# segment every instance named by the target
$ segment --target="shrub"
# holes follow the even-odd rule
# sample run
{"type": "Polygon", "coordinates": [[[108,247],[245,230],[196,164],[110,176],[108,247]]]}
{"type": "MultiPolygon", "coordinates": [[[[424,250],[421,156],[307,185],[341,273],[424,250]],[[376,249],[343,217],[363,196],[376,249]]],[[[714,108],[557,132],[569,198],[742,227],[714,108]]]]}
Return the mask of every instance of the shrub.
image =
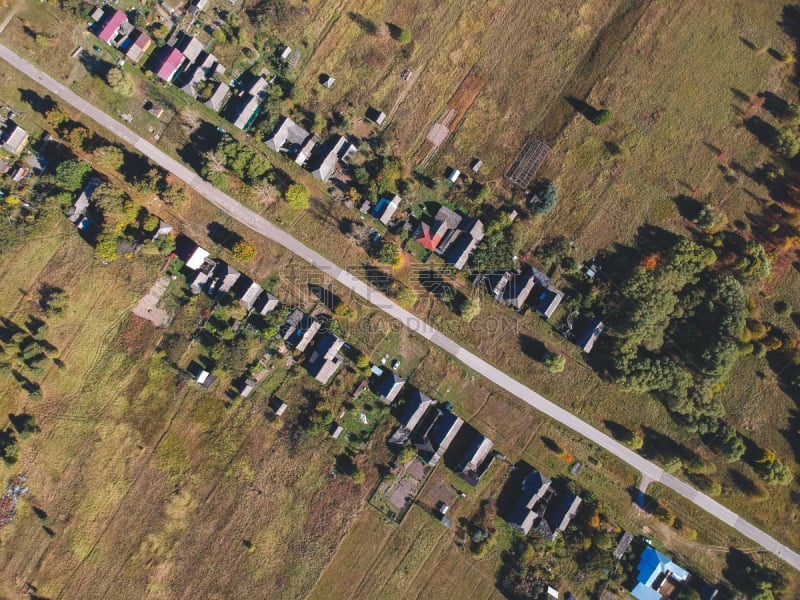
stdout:
{"type": "Polygon", "coordinates": [[[370,364],[370,361],[368,356],[362,353],[358,357],[356,361],[356,367],[363,370],[369,368],[370,364]]]}
{"type": "Polygon", "coordinates": [[[534,214],[545,215],[550,214],[556,206],[558,199],[557,189],[553,181],[547,181],[536,194],[540,200],[532,206],[532,211],[534,214]]]}
{"type": "Polygon", "coordinates": [[[94,151],[93,156],[96,164],[100,167],[116,171],[124,164],[124,157],[123,153],[119,148],[109,145],[101,146],[101,147],[94,151]]]}
{"type": "Polygon", "coordinates": [[[471,297],[466,299],[461,308],[460,314],[463,320],[469,323],[480,313],[481,309],[480,299],[477,297],[471,297]]]}
{"type": "Polygon", "coordinates": [[[405,28],[401,28],[397,35],[397,40],[402,44],[408,44],[412,39],[412,35],[410,31],[405,28]]]}
{"type": "Polygon", "coordinates": [[[596,112],[591,121],[596,125],[601,126],[607,124],[610,120],[610,111],[607,109],[602,109],[596,112]]]}
{"type": "Polygon", "coordinates": [[[288,188],[285,194],[285,198],[290,207],[297,209],[303,209],[307,208],[309,204],[310,194],[307,188],[303,185],[299,183],[293,183],[288,188]]]}
{"type": "Polygon", "coordinates": [[[356,468],[352,474],[352,478],[353,482],[360,485],[364,483],[365,479],[364,472],[360,468],[356,468]]]}
{"type": "Polygon", "coordinates": [[[548,368],[550,372],[555,374],[563,372],[566,364],[566,360],[564,356],[556,353],[546,352],[542,362],[548,368]]]}
{"type": "Polygon", "coordinates": [[[375,256],[378,261],[384,264],[396,265],[401,255],[400,254],[399,247],[394,243],[384,239],[378,246],[375,256]]]}
{"type": "Polygon", "coordinates": [[[409,463],[416,457],[416,453],[415,449],[411,446],[405,446],[400,452],[397,457],[397,463],[401,465],[405,465],[409,463]]]}
{"type": "Polygon", "coordinates": [[[797,155],[800,150],[800,141],[790,127],[783,127],[777,133],[773,141],[773,148],[777,155],[790,159],[797,155]]]}
{"type": "Polygon", "coordinates": [[[404,308],[411,308],[416,302],[418,298],[417,292],[413,289],[404,285],[397,285],[393,291],[393,294],[397,304],[404,308]]]}
{"type": "Polygon", "coordinates": [[[244,240],[240,240],[233,246],[232,251],[233,256],[239,261],[247,263],[252,262],[256,254],[255,246],[244,240]]]}

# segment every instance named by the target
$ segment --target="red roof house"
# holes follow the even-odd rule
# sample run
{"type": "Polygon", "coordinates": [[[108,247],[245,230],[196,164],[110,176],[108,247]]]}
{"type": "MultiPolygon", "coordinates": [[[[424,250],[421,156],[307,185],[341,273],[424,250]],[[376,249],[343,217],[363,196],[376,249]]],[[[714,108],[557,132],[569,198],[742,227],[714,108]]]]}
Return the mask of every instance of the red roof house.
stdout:
{"type": "Polygon", "coordinates": [[[165,81],[170,82],[175,76],[185,57],[177,48],[165,47],[160,58],[156,64],[155,73],[158,77],[165,81]]]}
{"type": "Polygon", "coordinates": [[[116,9],[105,21],[97,33],[98,38],[105,42],[110,44],[112,40],[116,37],[123,23],[127,22],[127,17],[125,13],[116,9]]]}

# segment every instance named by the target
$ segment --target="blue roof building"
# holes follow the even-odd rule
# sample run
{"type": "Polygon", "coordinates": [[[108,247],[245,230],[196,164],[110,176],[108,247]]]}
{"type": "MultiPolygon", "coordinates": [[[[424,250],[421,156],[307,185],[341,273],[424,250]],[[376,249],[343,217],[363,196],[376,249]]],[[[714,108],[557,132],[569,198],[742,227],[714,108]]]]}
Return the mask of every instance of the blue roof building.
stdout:
{"type": "Polygon", "coordinates": [[[663,600],[671,598],[675,593],[689,578],[689,573],[684,569],[676,564],[668,557],[662,554],[650,546],[643,551],[638,568],[638,574],[636,584],[631,593],[638,600],[663,600]]]}

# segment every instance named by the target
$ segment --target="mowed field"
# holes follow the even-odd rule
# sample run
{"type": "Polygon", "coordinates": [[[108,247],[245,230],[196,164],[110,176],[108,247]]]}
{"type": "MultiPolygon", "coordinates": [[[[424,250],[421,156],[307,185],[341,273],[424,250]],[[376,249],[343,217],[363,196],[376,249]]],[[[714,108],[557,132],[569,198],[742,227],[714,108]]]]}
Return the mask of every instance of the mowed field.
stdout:
{"type": "MultiPolygon", "coordinates": [[[[291,438],[280,421],[272,424],[265,419],[267,397],[256,392],[251,403],[224,409],[224,387],[217,393],[203,393],[191,384],[179,385],[178,373],[151,352],[162,333],[130,315],[130,310],[155,279],[161,259],[122,260],[104,267],[67,221],[59,219],[50,233],[4,255],[0,272],[7,284],[0,293],[0,314],[20,324],[41,313],[34,302],[42,283],[64,289],[70,295],[65,315],[49,322],[48,341],[59,349],[64,370],[49,366],[42,381],[43,401],[30,400],[11,376],[0,380],[4,414],[32,413],[41,431],[22,441],[18,464],[0,467],[2,481],[17,473],[26,473],[31,492],[21,500],[14,523],[0,532],[0,597],[19,597],[29,582],[36,587],[38,596],[50,598],[165,598],[302,597],[310,589],[360,505],[364,490],[346,478],[330,479],[333,456],[323,442],[291,438]],[[55,534],[50,538],[43,528],[44,524],[55,534]]],[[[287,384],[302,398],[308,379],[287,384]]]]}
{"type": "Polygon", "coordinates": [[[309,600],[334,600],[344,598],[375,599],[402,599],[407,598],[434,599],[446,597],[480,600],[499,600],[503,597],[495,587],[494,560],[477,561],[466,551],[460,550],[454,543],[454,531],[446,529],[430,515],[418,507],[413,507],[399,527],[383,524],[381,515],[371,510],[365,511],[354,525],[332,561],[323,573],[310,596],[309,600]]]}

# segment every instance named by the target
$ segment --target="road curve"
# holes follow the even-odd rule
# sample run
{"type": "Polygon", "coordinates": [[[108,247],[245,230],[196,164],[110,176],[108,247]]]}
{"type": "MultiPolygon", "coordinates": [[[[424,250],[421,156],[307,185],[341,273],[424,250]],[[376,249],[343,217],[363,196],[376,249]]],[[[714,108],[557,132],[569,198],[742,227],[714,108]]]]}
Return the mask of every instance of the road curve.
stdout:
{"type": "Polygon", "coordinates": [[[78,96],[74,92],[4,46],[0,44],[0,58],[102,126],[183,181],[221,210],[247,227],[284,247],[451,355],[473,370],[541,412],[603,448],[641,473],[643,477],[659,482],[777,556],[796,569],[800,571],[800,555],[710,497],[700,492],[690,485],[667,473],[661,468],[516,380],[455,342],[362,281],[305,245],[261,216],[214,187],[180,162],[174,159],[102,111],[78,96]]]}

